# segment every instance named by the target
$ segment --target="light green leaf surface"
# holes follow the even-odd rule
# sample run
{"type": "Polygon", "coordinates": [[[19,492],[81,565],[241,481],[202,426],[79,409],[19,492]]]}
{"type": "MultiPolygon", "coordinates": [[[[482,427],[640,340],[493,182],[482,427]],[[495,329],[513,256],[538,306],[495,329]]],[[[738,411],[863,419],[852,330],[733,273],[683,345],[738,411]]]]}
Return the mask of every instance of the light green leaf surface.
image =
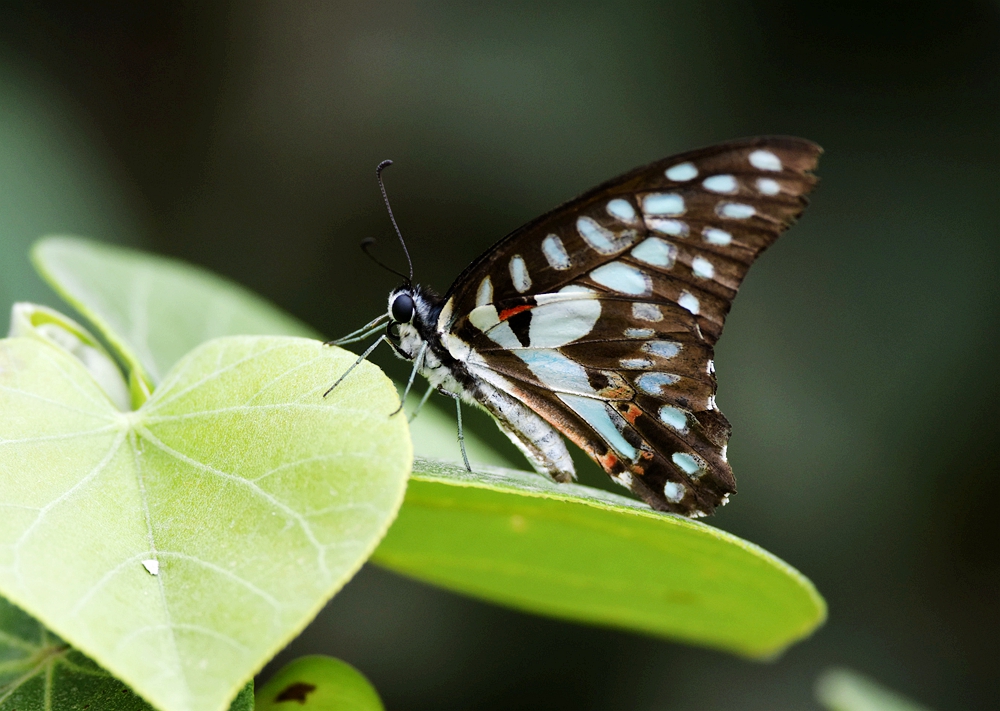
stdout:
{"type": "Polygon", "coordinates": [[[383,711],[384,707],[377,693],[368,680],[352,666],[338,659],[318,655],[298,658],[279,670],[256,694],[256,711],[288,711],[292,709],[303,711],[383,711]]]}
{"type": "Polygon", "coordinates": [[[0,526],[0,592],[164,711],[213,711],[224,708],[250,676],[297,633],[363,563],[391,521],[401,501],[412,457],[404,418],[387,416],[399,403],[393,386],[376,367],[365,364],[327,400],[320,395],[354,357],[310,340],[281,337],[236,337],[209,342],[180,361],[139,411],[119,412],[78,360],[60,348],[33,337],[0,340],[0,526]]]}
{"type": "Polygon", "coordinates": [[[317,337],[314,331],[241,286],[198,267],[173,259],[74,237],[49,237],[39,241],[32,250],[32,259],[39,272],[54,289],[93,324],[116,350],[130,371],[138,368],[152,386],[156,385],[177,360],[205,341],[226,335],[283,335],[317,337]]]}
{"type": "Polygon", "coordinates": [[[862,675],[846,669],[829,669],[817,681],[816,696],[820,703],[830,711],[931,711],[926,707],[914,702],[862,675]]]}
{"type": "MultiPolygon", "coordinates": [[[[0,597],[0,711],[152,711],[152,707],[138,696],[127,686],[47,630],[39,622],[0,597]]],[[[251,681],[230,705],[229,711],[253,711],[253,686],[251,681]]]]}
{"type": "Polygon", "coordinates": [[[377,563],[410,576],[519,609],[567,619],[640,631],[755,657],[771,656],[812,632],[825,619],[825,604],[810,582],[790,566],[756,546],[710,526],[676,516],[659,514],[634,500],[583,486],[556,484],[537,474],[500,469],[468,472],[456,465],[417,460],[403,509],[372,559],[377,563]]]}

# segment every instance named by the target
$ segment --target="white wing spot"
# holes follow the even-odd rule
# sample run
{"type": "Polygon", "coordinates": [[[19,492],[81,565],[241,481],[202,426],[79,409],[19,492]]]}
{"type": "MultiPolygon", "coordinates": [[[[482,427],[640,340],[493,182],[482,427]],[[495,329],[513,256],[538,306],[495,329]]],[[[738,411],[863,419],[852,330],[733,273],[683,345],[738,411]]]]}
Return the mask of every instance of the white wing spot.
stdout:
{"type": "Polygon", "coordinates": [[[697,256],[692,261],[692,270],[695,276],[704,279],[712,279],[714,276],[714,265],[708,260],[701,256],[697,256]]]}
{"type": "Polygon", "coordinates": [[[672,219],[666,218],[647,216],[644,221],[648,229],[664,234],[683,237],[687,235],[689,231],[688,225],[684,222],[672,219]]]}
{"type": "Polygon", "coordinates": [[[571,262],[568,254],[560,238],[554,234],[549,234],[542,240],[541,247],[546,260],[553,269],[562,270],[570,268],[571,262]]]}
{"type": "Polygon", "coordinates": [[[714,359],[708,359],[706,366],[706,370],[707,374],[712,375],[715,373],[714,359]]]}
{"type": "Polygon", "coordinates": [[[669,481],[664,484],[664,495],[667,500],[672,503],[679,503],[684,497],[685,493],[685,488],[683,485],[676,482],[669,481]]]}
{"type": "Polygon", "coordinates": [[[635,381],[637,386],[643,391],[648,394],[656,396],[660,396],[664,395],[664,388],[674,384],[679,380],[679,376],[674,374],[654,372],[641,374],[635,381]]]}
{"type": "Polygon", "coordinates": [[[688,427],[687,414],[681,409],[669,405],[665,405],[660,408],[659,415],[661,420],[668,426],[681,433],[685,433],[688,427]]]}
{"type": "Polygon", "coordinates": [[[711,244],[722,246],[728,246],[732,241],[732,236],[730,233],[720,229],[709,227],[704,228],[702,233],[705,239],[705,241],[711,244]]]}
{"type": "Polygon", "coordinates": [[[532,316],[529,327],[529,344],[531,348],[557,348],[579,339],[591,332],[601,313],[601,301],[591,298],[596,292],[584,289],[582,293],[577,285],[567,285],[556,294],[535,296],[537,305],[531,312],[532,316]],[[576,294],[572,297],[567,297],[568,294],[576,294]]]}
{"type": "Polygon", "coordinates": [[[630,472],[624,471],[626,472],[621,472],[613,477],[619,483],[627,488],[631,488],[633,481],[632,476],[630,472]]]}
{"type": "Polygon", "coordinates": [[[633,317],[639,320],[653,322],[660,322],[664,318],[661,310],[657,305],[648,303],[637,302],[632,304],[632,313],[633,317]]]}
{"type": "Polygon", "coordinates": [[[665,171],[666,177],[672,181],[685,182],[693,179],[698,176],[698,171],[695,165],[690,162],[685,162],[673,166],[665,171]]]}
{"type": "Polygon", "coordinates": [[[644,351],[660,357],[669,359],[677,355],[681,349],[681,344],[673,341],[661,340],[657,340],[643,344],[642,349],[644,351]]]}
{"type": "Polygon", "coordinates": [[[710,395],[707,401],[707,405],[709,410],[717,410],[716,400],[714,395],[710,395]]]}
{"type": "Polygon", "coordinates": [[[476,307],[483,306],[492,303],[493,291],[491,280],[489,276],[486,276],[479,285],[476,298],[476,307]]]}
{"type": "Polygon", "coordinates": [[[519,293],[523,293],[531,287],[531,281],[524,259],[519,255],[514,255],[509,262],[509,269],[513,284],[515,288],[519,293]]]}
{"type": "Polygon", "coordinates": [[[761,170],[772,171],[781,171],[783,167],[781,161],[778,156],[771,152],[766,150],[755,150],[749,156],[749,161],[752,166],[761,170]]]}
{"type": "Polygon", "coordinates": [[[757,213],[753,206],[741,203],[720,203],[716,208],[716,212],[720,217],[735,219],[747,219],[757,213]]]}
{"type": "Polygon", "coordinates": [[[671,456],[672,461],[683,471],[690,476],[696,477],[703,473],[704,465],[700,460],[691,454],[678,452],[671,456]]]}
{"type": "Polygon", "coordinates": [[[154,576],[158,575],[159,569],[159,561],[154,559],[142,560],[142,564],[149,574],[154,576]]]}
{"type": "Polygon", "coordinates": [[[625,338],[638,339],[645,339],[654,335],[654,330],[647,328],[625,328],[624,332],[625,338]]]}
{"type": "Polygon", "coordinates": [[[623,369],[645,369],[653,366],[653,362],[647,359],[637,358],[630,359],[626,358],[619,361],[620,365],[623,369]]]}
{"type": "Polygon", "coordinates": [[[652,290],[652,280],[645,272],[633,266],[617,261],[613,261],[594,270],[589,274],[590,278],[597,283],[619,293],[641,296],[650,294],[652,290]]]}
{"type": "Polygon", "coordinates": [[[624,199],[620,198],[616,198],[608,202],[606,208],[607,212],[612,216],[621,221],[629,223],[633,222],[636,218],[636,212],[631,203],[624,199]]]}
{"type": "Polygon", "coordinates": [[[700,302],[696,297],[688,292],[683,291],[677,301],[678,305],[684,308],[693,314],[698,314],[700,311],[700,302]]]}
{"type": "Polygon", "coordinates": [[[728,445],[723,445],[720,452],[721,459],[724,461],[728,461],[727,459],[727,455],[728,445]]]}
{"type": "Polygon", "coordinates": [[[631,251],[631,255],[636,259],[650,265],[668,269],[674,266],[678,250],[676,246],[671,243],[655,237],[649,237],[641,242],[631,251]]]}
{"type": "Polygon", "coordinates": [[[644,213],[652,215],[682,215],[685,211],[685,206],[683,198],[680,195],[672,193],[652,193],[644,196],[642,200],[642,206],[644,213]]]}
{"type": "Polygon", "coordinates": [[[738,183],[733,175],[725,174],[711,176],[705,179],[702,184],[704,188],[715,193],[726,194],[735,194],[738,190],[738,183]]]}
{"type": "Polygon", "coordinates": [[[765,195],[772,196],[778,194],[781,190],[780,184],[776,181],[770,178],[757,178],[756,185],[759,192],[765,195]]]}

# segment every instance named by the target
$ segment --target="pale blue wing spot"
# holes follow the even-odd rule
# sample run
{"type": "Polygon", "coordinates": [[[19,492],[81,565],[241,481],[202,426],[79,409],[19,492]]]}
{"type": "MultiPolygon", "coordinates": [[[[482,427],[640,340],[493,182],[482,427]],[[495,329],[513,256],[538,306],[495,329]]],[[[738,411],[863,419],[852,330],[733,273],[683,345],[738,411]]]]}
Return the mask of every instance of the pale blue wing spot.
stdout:
{"type": "Polygon", "coordinates": [[[620,455],[629,460],[634,460],[638,453],[637,449],[628,442],[615,425],[603,401],[575,395],[556,394],[558,397],[572,410],[582,418],[620,455]]]}
{"type": "MultiPolygon", "coordinates": [[[[650,265],[665,268],[672,268],[675,262],[678,250],[676,246],[671,243],[656,237],[649,237],[641,242],[631,251],[631,255],[636,259],[650,265]]],[[[639,292],[624,292],[628,293],[641,293],[639,292]]]]}
{"type": "Polygon", "coordinates": [[[677,220],[667,218],[655,217],[645,217],[645,223],[648,229],[667,235],[683,237],[687,235],[689,231],[688,225],[684,222],[677,220]]]}
{"type": "Polygon", "coordinates": [[[633,295],[649,295],[652,290],[652,283],[649,276],[636,267],[615,260],[592,271],[589,275],[592,280],[597,283],[619,293],[633,295]]]}
{"type": "Polygon", "coordinates": [[[585,370],[581,365],[554,349],[518,349],[513,352],[524,362],[532,373],[546,388],[555,391],[583,394],[596,395],[596,391],[591,386],[585,370]]]}
{"type": "Polygon", "coordinates": [[[680,469],[690,476],[694,476],[702,471],[702,465],[695,457],[687,453],[678,452],[671,455],[671,459],[680,469]]]}
{"type": "Polygon", "coordinates": [[[684,498],[685,492],[685,487],[677,482],[667,481],[664,486],[664,495],[666,499],[672,503],[679,503],[684,498]]]}
{"type": "Polygon", "coordinates": [[[686,162],[669,167],[665,172],[666,177],[672,181],[685,182],[693,179],[698,176],[698,171],[695,165],[689,162],[686,162]]]}
{"type": "Polygon", "coordinates": [[[607,212],[612,216],[624,222],[631,223],[636,219],[636,213],[635,209],[629,201],[619,198],[615,198],[608,202],[606,208],[607,212]]]}
{"type": "Polygon", "coordinates": [[[614,234],[609,230],[599,225],[594,219],[587,217],[579,217],[576,224],[577,230],[581,237],[594,249],[603,254],[612,254],[620,250],[623,245],[617,244],[614,239],[614,234]]]}
{"type": "Polygon", "coordinates": [[[751,165],[761,170],[774,171],[781,171],[783,166],[781,160],[773,153],[769,151],[760,149],[752,152],[749,156],[749,161],[751,165]]]}
{"type": "Polygon", "coordinates": [[[640,339],[645,339],[651,337],[656,332],[652,329],[646,328],[626,328],[624,332],[625,338],[640,339]]]}
{"type": "Polygon", "coordinates": [[[562,270],[570,268],[571,262],[568,254],[560,238],[554,234],[550,234],[542,240],[541,246],[544,256],[549,264],[553,269],[562,270]]]}
{"type": "Polygon", "coordinates": [[[738,183],[733,175],[724,174],[711,176],[705,179],[702,184],[704,188],[713,192],[724,194],[735,194],[738,190],[738,183]]]}
{"type": "Polygon", "coordinates": [[[714,265],[708,260],[701,256],[697,256],[692,261],[692,270],[695,276],[705,279],[710,279],[714,277],[714,265]]]}
{"type": "Polygon", "coordinates": [[[756,181],[756,185],[759,192],[765,195],[772,196],[778,194],[781,190],[780,184],[775,180],[768,178],[760,178],[756,181]]]}
{"type": "Polygon", "coordinates": [[[519,255],[514,255],[509,262],[509,269],[513,284],[516,290],[520,293],[526,292],[531,286],[531,280],[526,265],[525,260],[519,255]]]}
{"type": "Polygon", "coordinates": [[[680,195],[672,193],[652,193],[644,196],[642,200],[642,208],[645,213],[651,215],[682,215],[685,211],[685,206],[683,198],[680,195]]]}
{"type": "Polygon", "coordinates": [[[717,214],[725,218],[738,219],[746,219],[753,216],[756,212],[754,207],[750,205],[739,203],[723,203],[716,207],[717,214]]]}
{"type": "Polygon", "coordinates": [[[491,303],[493,298],[493,290],[491,280],[489,276],[486,276],[481,282],[477,291],[476,302],[476,306],[484,306],[491,303]]]}
{"type": "Polygon", "coordinates": [[[657,305],[641,302],[632,303],[632,316],[639,320],[651,322],[658,322],[662,321],[664,317],[662,312],[657,305]]]}
{"type": "Polygon", "coordinates": [[[698,314],[700,310],[700,302],[695,296],[686,291],[681,293],[681,294],[677,301],[678,305],[684,308],[693,314],[698,314]]]}
{"type": "Polygon", "coordinates": [[[660,408],[659,415],[661,420],[668,426],[677,431],[682,433],[687,431],[688,422],[686,413],[680,409],[669,405],[665,405],[660,408]]]}
{"type": "Polygon", "coordinates": [[[643,345],[641,350],[663,358],[671,358],[677,355],[681,349],[681,344],[673,341],[663,340],[649,341],[643,345]]]}
{"type": "Polygon", "coordinates": [[[674,384],[679,381],[679,376],[668,373],[652,372],[640,375],[636,380],[636,385],[644,392],[650,395],[657,396],[663,396],[665,392],[664,388],[674,384]]]}
{"type": "Polygon", "coordinates": [[[653,362],[649,359],[635,358],[627,358],[619,360],[620,366],[624,369],[645,369],[653,366],[653,362]]]}
{"type": "Polygon", "coordinates": [[[703,236],[708,243],[721,246],[728,246],[732,241],[732,236],[729,232],[715,228],[708,227],[703,230],[703,236]]]}

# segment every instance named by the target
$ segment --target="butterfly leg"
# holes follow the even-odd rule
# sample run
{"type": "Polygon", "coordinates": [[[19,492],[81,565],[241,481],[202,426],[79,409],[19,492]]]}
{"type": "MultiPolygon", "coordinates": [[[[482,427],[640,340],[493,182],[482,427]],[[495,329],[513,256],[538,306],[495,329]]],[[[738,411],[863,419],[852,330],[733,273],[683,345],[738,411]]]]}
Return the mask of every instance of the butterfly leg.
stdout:
{"type": "Polygon", "coordinates": [[[381,336],[367,349],[357,359],[323,395],[324,398],[338,386],[353,370],[356,367],[385,339],[385,336],[381,336]]]}
{"type": "Polygon", "coordinates": [[[408,422],[412,422],[419,413],[424,405],[435,390],[434,384],[431,384],[409,417],[408,422]]]}
{"type": "Polygon", "coordinates": [[[399,413],[403,408],[407,397],[412,387],[415,377],[423,362],[426,351],[428,347],[426,341],[421,347],[413,363],[413,366],[406,386],[402,395],[399,408],[390,415],[391,417],[399,413]]]}
{"type": "Polygon", "coordinates": [[[363,327],[341,338],[324,342],[324,345],[338,346],[347,344],[362,340],[372,335],[382,328],[385,321],[389,319],[389,314],[383,314],[363,327]]]}
{"type": "Polygon", "coordinates": [[[454,398],[456,403],[456,408],[458,432],[458,440],[466,470],[472,472],[465,446],[460,396],[443,390],[442,393],[454,398]]]}

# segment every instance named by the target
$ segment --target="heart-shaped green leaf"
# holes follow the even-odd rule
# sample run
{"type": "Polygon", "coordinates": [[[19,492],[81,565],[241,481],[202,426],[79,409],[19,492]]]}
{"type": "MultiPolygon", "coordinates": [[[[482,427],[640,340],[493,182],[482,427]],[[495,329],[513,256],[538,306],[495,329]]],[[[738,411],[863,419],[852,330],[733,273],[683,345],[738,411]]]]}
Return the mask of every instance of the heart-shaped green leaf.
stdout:
{"type": "Polygon", "coordinates": [[[144,375],[150,386],[157,384],[176,361],[205,341],[227,335],[288,335],[316,338],[316,333],[303,324],[237,284],[190,264],[133,250],[74,237],[49,237],[38,241],[32,251],[32,260],[39,272],[54,289],[93,324],[116,350],[130,371],[135,370],[144,375]]]}
{"type": "Polygon", "coordinates": [[[236,337],[211,341],[180,360],[140,410],[121,413],[78,360],[60,347],[34,337],[0,340],[0,567],[0,592],[164,711],[222,710],[251,675],[296,634],[363,563],[386,530],[401,502],[412,457],[405,419],[388,416],[399,404],[394,387],[376,367],[364,364],[328,399],[321,394],[354,359],[351,355],[309,340],[284,337],[236,337]]]}
{"type": "Polygon", "coordinates": [[[460,466],[418,459],[400,515],[373,557],[374,562],[413,577],[516,608],[572,620],[635,630],[756,657],[770,656],[812,632],[825,619],[825,604],[810,582],[790,566],[755,545],[707,525],[681,517],[657,513],[638,501],[584,486],[555,483],[537,474],[492,468],[469,473],[460,466]]]}
{"type": "Polygon", "coordinates": [[[303,711],[383,711],[384,707],[377,693],[365,677],[352,666],[342,661],[331,657],[315,655],[298,658],[278,671],[256,694],[256,711],[286,711],[291,708],[303,711]]]}
{"type": "MultiPolygon", "coordinates": [[[[0,597],[0,711],[152,711],[152,707],[123,683],[109,674],[84,655],[68,645],[35,620],[0,597]]],[[[254,711],[253,687],[251,683],[246,685],[229,707],[229,711],[254,711]]]]}

